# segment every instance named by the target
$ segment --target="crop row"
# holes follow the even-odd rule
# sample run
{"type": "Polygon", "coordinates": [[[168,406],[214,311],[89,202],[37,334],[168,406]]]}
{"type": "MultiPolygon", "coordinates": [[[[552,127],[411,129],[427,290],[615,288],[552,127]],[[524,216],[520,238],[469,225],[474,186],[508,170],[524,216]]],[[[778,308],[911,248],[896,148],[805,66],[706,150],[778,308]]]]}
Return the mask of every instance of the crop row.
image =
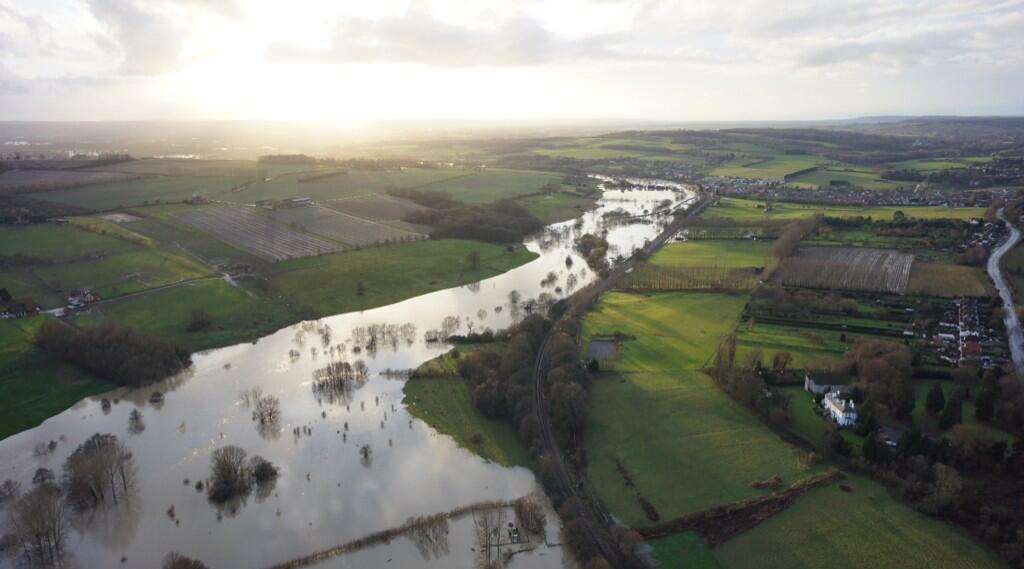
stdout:
{"type": "Polygon", "coordinates": [[[228,207],[219,207],[207,209],[189,211],[176,214],[178,219],[231,245],[270,261],[279,261],[331,252],[341,249],[341,245],[279,224],[248,209],[228,207]]]}
{"type": "Polygon", "coordinates": [[[785,260],[776,274],[776,278],[782,285],[865,291],[903,294],[907,291],[914,255],[895,251],[863,248],[810,247],[798,249],[797,253],[785,260]]]}

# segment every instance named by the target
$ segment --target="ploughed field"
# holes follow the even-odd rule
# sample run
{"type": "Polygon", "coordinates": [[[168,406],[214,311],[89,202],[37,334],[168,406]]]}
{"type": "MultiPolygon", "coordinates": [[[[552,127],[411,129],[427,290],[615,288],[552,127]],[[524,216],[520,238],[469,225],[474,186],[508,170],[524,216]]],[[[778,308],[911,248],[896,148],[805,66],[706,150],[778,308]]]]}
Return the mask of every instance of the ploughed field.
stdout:
{"type": "Polygon", "coordinates": [[[24,170],[16,169],[0,173],[0,193],[28,192],[79,186],[97,183],[123,181],[132,178],[131,174],[112,172],[94,172],[75,170],[24,170]]]}
{"type": "Polygon", "coordinates": [[[409,215],[426,209],[425,207],[408,200],[386,195],[374,194],[369,194],[350,198],[332,200],[322,205],[338,211],[366,219],[377,220],[403,220],[409,215]]]}
{"type": "Polygon", "coordinates": [[[776,274],[778,282],[790,286],[893,293],[901,294],[907,291],[914,255],[894,251],[864,248],[817,247],[801,247],[795,254],[784,261],[776,274]]]}
{"type": "Polygon", "coordinates": [[[309,206],[275,210],[270,215],[273,219],[289,226],[339,241],[350,246],[365,246],[380,243],[404,241],[426,237],[425,235],[402,230],[379,222],[360,218],[328,208],[316,206],[309,206]]]}
{"type": "Polygon", "coordinates": [[[333,241],[307,234],[278,223],[247,208],[223,207],[215,207],[181,212],[174,215],[180,220],[198,229],[232,245],[269,261],[277,261],[321,254],[339,250],[344,246],[333,241]]]}

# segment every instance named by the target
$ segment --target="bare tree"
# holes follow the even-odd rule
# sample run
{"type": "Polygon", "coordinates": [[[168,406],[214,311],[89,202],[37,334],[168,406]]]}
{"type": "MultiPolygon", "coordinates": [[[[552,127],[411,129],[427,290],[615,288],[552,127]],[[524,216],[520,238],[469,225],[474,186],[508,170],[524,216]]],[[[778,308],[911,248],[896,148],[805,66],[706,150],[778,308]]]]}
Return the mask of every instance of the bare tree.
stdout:
{"type": "Polygon", "coordinates": [[[245,450],[233,445],[229,445],[215,450],[212,454],[211,462],[212,478],[209,488],[209,496],[212,501],[223,502],[248,491],[250,486],[250,474],[247,461],[247,454],[245,450]]]}
{"type": "Polygon", "coordinates": [[[9,525],[16,540],[25,556],[32,562],[47,565],[55,564],[61,556],[69,524],[69,518],[65,502],[58,487],[50,484],[43,484],[36,487],[13,503],[9,512],[9,525]]]}
{"type": "Polygon", "coordinates": [[[200,561],[190,558],[176,552],[170,552],[165,556],[161,565],[161,569],[209,569],[208,566],[200,561]]]}
{"type": "Polygon", "coordinates": [[[81,445],[64,462],[64,482],[68,491],[68,499],[78,508],[96,507],[105,502],[108,497],[117,503],[119,498],[126,496],[135,485],[136,469],[131,451],[114,435],[96,433],[81,445]]]}

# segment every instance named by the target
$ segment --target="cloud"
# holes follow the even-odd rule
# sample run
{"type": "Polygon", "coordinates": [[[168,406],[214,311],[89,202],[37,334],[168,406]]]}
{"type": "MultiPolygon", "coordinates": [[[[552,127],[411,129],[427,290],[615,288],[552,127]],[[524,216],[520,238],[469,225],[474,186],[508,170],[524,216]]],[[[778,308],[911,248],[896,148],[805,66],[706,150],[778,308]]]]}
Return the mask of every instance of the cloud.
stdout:
{"type": "Polygon", "coordinates": [[[242,17],[242,10],[234,0],[170,0],[162,2],[130,0],[87,0],[90,11],[106,32],[105,36],[97,34],[92,37],[96,44],[122,57],[121,72],[127,75],[157,75],[176,70],[188,62],[182,56],[184,41],[188,36],[190,24],[194,17],[211,13],[227,19],[238,19],[242,17]]]}
{"type": "Polygon", "coordinates": [[[588,59],[636,59],[643,56],[618,49],[627,38],[619,34],[599,34],[578,38],[563,38],[548,30],[536,19],[520,15],[501,18],[479,26],[446,22],[426,11],[413,9],[403,15],[371,19],[355,17],[341,17],[334,23],[326,47],[313,47],[292,43],[275,43],[268,47],[266,54],[268,60],[277,62],[308,61],[340,63],[396,62],[425,64],[439,67],[512,66],[528,66],[555,62],[588,59]]]}

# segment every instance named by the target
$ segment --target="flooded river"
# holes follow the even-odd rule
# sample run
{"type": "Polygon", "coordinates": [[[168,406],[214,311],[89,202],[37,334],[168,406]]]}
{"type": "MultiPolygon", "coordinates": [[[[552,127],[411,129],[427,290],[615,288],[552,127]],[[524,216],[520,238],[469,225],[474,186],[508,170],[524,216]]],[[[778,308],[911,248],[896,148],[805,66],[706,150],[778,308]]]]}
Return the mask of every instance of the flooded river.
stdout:
{"type": "MultiPolygon", "coordinates": [[[[531,471],[487,462],[409,414],[402,403],[404,379],[388,370],[409,370],[451,348],[444,343],[427,340],[448,334],[506,328],[537,305],[566,295],[595,278],[573,249],[574,236],[607,229],[610,257],[627,256],[657,234],[668,220],[663,214],[626,222],[605,214],[620,209],[634,217],[654,210],[667,199],[677,205],[693,195],[677,184],[639,182],[643,189],[605,191],[597,209],[573,221],[552,225],[526,245],[540,256],[526,265],[482,282],[427,294],[392,305],[295,325],[253,342],[196,354],[190,371],[144,389],[116,391],[82,401],[38,427],[0,442],[0,480],[13,479],[27,490],[37,469],[49,468],[59,476],[65,457],[93,433],[114,433],[131,447],[139,471],[137,488],[130,500],[75,519],[67,546],[69,567],[158,567],[163,555],[174,550],[201,560],[213,568],[269,566],[406,523],[410,517],[437,513],[484,501],[513,499],[541,491],[531,471]],[[275,487],[228,506],[216,507],[193,484],[210,476],[210,452],[229,443],[267,458],[282,470],[275,487]],[[280,399],[280,423],[259,429],[239,394],[256,387],[280,399]],[[366,371],[366,378],[330,392],[314,390],[314,374],[337,361],[347,361],[366,371]],[[141,425],[128,425],[132,410],[141,412],[141,425]],[[153,391],[164,393],[162,402],[150,403],[153,391]]],[[[324,561],[316,567],[474,567],[475,547],[472,517],[454,519],[443,543],[427,547],[403,537],[324,561]]],[[[509,567],[554,568],[565,565],[562,548],[541,543],[534,550],[514,556],[509,567]]],[[[559,542],[557,518],[550,511],[546,542],[559,542]]]]}

